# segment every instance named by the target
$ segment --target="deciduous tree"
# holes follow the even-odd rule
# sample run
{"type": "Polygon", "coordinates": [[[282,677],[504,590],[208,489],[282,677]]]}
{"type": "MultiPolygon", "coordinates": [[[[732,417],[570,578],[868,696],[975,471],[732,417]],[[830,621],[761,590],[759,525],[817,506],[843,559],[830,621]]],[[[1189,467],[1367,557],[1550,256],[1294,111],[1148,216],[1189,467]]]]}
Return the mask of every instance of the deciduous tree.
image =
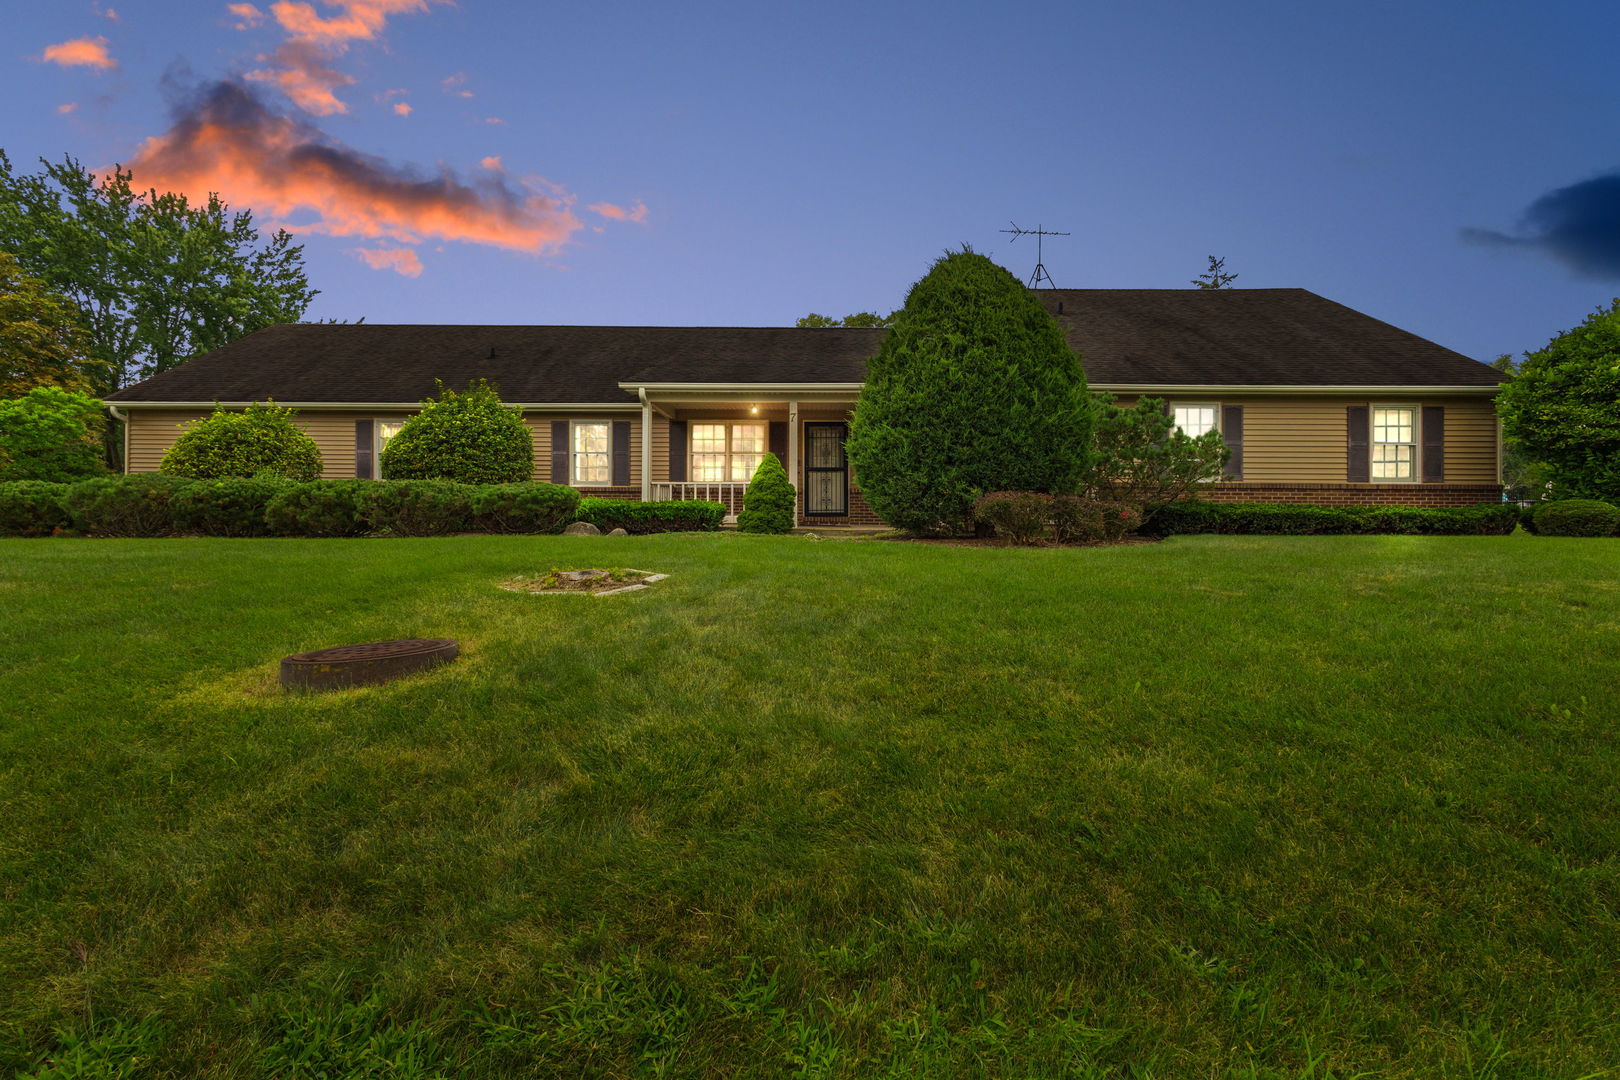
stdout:
{"type": "Polygon", "coordinates": [[[35,387],[53,386],[69,390],[88,390],[100,365],[89,356],[87,337],[77,308],[38,279],[24,273],[15,256],[0,250],[0,399],[18,398],[35,387]]]}

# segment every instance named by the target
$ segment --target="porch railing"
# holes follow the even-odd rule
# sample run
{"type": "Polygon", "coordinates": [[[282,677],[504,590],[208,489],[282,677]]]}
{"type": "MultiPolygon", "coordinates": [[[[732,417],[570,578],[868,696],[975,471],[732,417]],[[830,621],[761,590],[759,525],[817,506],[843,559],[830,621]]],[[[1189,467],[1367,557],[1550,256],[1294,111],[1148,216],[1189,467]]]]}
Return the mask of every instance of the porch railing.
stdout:
{"type": "Polygon", "coordinates": [[[651,486],[652,501],[692,500],[702,500],[722,503],[726,508],[728,521],[734,520],[736,515],[742,509],[744,494],[748,485],[743,482],[664,482],[652,481],[651,486]]]}

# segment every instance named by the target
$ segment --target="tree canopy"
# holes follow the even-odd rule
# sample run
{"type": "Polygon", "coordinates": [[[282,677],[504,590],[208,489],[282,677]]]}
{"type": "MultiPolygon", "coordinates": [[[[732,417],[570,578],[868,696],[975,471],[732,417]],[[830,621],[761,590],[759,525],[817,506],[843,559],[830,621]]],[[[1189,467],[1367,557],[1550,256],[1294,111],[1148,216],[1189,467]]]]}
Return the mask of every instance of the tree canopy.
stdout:
{"type": "Polygon", "coordinates": [[[1599,308],[1580,325],[1556,337],[1541,350],[1527,354],[1509,382],[1501,390],[1498,402],[1505,437],[1546,468],[1554,492],[1562,497],[1580,497],[1614,501],[1620,498],[1620,302],[1618,298],[1607,308],[1599,308]]]}
{"type": "Polygon", "coordinates": [[[25,274],[15,256],[0,250],[0,399],[18,398],[35,387],[53,386],[68,390],[89,390],[102,366],[89,356],[88,338],[77,307],[49,289],[40,279],[25,274]]]}
{"type": "Polygon", "coordinates": [[[871,312],[852,313],[841,318],[819,314],[812,312],[796,321],[795,326],[799,328],[837,328],[841,327],[864,328],[882,328],[890,325],[899,313],[893,312],[886,316],[871,312]]]}
{"type": "Polygon", "coordinates": [[[986,492],[1008,490],[1064,494],[1077,490],[1090,455],[1092,408],[1080,360],[1045,307],[1009,271],[967,248],[943,256],[912,289],[872,362],[852,420],[848,451],[862,489],[875,512],[895,526],[921,530],[958,530],[971,520],[972,502],[986,492]]]}
{"type": "Polygon", "coordinates": [[[273,323],[297,321],[315,295],[304,271],[302,250],[283,229],[263,241],[248,211],[232,212],[215,195],[196,205],[180,194],[136,190],[130,173],[117,168],[101,177],[69,157],[34,174],[19,174],[0,151],[0,249],[14,253],[24,271],[77,306],[88,337],[88,352],[99,365],[86,370],[93,390],[102,393],[156,373],[273,323]]]}
{"type": "Polygon", "coordinates": [[[41,385],[15,398],[0,400],[0,481],[25,480],[68,482],[99,476],[106,472],[100,441],[104,423],[102,402],[78,390],[67,390],[55,385],[41,385]]]}
{"type": "Polygon", "coordinates": [[[1191,280],[1191,284],[1201,289],[1216,289],[1229,288],[1239,275],[1235,273],[1228,273],[1224,270],[1225,258],[1211,255],[1208,258],[1208,267],[1204,273],[1191,280]]]}

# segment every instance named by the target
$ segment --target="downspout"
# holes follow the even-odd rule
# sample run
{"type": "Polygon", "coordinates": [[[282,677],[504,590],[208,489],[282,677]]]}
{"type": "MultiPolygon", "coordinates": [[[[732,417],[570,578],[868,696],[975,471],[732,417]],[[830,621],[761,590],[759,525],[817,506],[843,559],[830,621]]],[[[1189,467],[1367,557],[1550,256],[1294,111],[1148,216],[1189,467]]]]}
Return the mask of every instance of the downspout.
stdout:
{"type": "Polygon", "coordinates": [[[105,403],[113,419],[123,424],[122,443],[122,454],[121,469],[123,474],[129,474],[129,417],[125,414],[120,412],[116,405],[105,403]]]}
{"type": "Polygon", "coordinates": [[[638,395],[642,408],[641,501],[646,502],[651,500],[652,443],[652,405],[644,387],[638,387],[638,395]]]}

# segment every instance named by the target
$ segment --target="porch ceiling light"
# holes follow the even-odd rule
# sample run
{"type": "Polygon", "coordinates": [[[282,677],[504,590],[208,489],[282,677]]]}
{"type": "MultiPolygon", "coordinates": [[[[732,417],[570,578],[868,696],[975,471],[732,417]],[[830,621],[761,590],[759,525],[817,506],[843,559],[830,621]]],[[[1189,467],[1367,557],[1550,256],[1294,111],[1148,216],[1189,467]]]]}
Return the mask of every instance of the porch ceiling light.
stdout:
{"type": "Polygon", "coordinates": [[[750,413],[757,415],[759,411],[758,405],[750,406],[750,413]]]}

